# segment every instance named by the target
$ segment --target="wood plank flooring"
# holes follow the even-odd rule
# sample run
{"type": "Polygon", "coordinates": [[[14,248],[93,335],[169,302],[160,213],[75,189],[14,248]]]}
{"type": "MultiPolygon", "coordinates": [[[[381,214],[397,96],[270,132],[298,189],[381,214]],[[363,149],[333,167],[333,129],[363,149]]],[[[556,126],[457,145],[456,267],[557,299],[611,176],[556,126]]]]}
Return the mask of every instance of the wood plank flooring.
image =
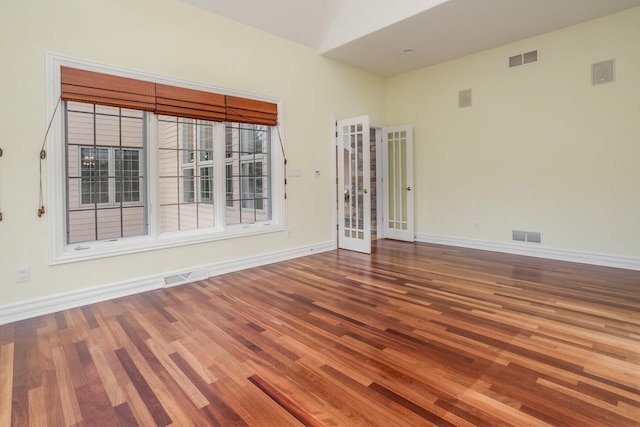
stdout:
{"type": "Polygon", "coordinates": [[[211,278],[205,281],[128,297],[0,326],[0,426],[208,426],[565,426],[640,426],[640,272],[612,269],[434,245],[381,240],[375,243],[372,256],[343,251],[334,251],[211,278]]]}

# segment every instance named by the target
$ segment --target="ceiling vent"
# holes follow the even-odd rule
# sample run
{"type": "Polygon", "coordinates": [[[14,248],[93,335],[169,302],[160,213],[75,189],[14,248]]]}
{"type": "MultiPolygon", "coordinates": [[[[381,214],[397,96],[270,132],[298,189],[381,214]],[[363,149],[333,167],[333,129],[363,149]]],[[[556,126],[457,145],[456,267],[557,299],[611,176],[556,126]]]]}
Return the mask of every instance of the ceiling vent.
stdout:
{"type": "Polygon", "coordinates": [[[458,94],[459,108],[471,107],[472,105],[472,92],[471,88],[466,90],[461,90],[458,94]]]}
{"type": "Polygon", "coordinates": [[[597,85],[602,84],[609,83],[614,81],[615,73],[615,62],[614,59],[591,64],[592,85],[597,85]]]}
{"type": "Polygon", "coordinates": [[[508,68],[515,68],[520,66],[538,62],[539,60],[539,50],[534,50],[528,52],[515,55],[509,57],[508,62],[508,68]]]}

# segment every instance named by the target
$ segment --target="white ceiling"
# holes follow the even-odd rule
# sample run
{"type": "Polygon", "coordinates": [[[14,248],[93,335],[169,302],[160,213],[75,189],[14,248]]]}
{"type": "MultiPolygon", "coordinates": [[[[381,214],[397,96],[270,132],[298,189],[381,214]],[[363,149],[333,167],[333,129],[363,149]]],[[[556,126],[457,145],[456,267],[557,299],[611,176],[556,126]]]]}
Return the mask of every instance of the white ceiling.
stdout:
{"type": "Polygon", "coordinates": [[[385,0],[181,0],[193,5],[315,49],[323,55],[384,76],[392,76],[593,19],[640,5],[640,0],[404,0],[392,2],[385,0]],[[410,54],[402,53],[407,47],[415,50],[410,54]]]}

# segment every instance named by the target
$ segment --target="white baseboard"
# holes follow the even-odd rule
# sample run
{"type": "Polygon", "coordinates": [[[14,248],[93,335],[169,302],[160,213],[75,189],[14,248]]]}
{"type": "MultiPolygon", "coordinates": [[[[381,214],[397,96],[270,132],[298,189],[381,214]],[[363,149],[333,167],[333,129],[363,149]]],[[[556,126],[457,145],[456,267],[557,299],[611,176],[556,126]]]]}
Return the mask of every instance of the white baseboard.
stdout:
{"type": "MultiPolygon", "coordinates": [[[[73,308],[165,287],[165,277],[172,275],[187,273],[174,271],[112,284],[69,292],[0,306],[0,325],[73,308]]],[[[317,253],[329,251],[336,248],[336,242],[331,241],[322,243],[300,247],[229,261],[225,261],[197,267],[193,267],[190,271],[205,269],[209,277],[295,258],[317,253]]]]}
{"type": "Polygon", "coordinates": [[[416,234],[416,241],[421,242],[454,246],[528,256],[595,265],[619,268],[640,271],[640,259],[636,258],[598,254],[533,246],[528,246],[532,244],[516,244],[491,242],[469,239],[446,237],[421,234],[416,234]]]}

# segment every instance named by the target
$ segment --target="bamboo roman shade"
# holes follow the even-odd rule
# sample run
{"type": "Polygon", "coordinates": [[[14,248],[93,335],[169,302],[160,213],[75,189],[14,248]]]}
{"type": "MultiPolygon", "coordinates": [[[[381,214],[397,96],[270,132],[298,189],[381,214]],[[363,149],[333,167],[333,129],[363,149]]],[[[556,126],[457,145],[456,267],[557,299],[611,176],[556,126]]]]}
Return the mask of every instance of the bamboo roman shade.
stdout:
{"type": "Polygon", "coordinates": [[[66,67],[61,67],[61,99],[65,100],[99,104],[148,111],[155,111],[156,107],[155,85],[154,83],[93,72],[66,67]]]}
{"type": "Polygon", "coordinates": [[[277,123],[277,105],[272,103],[231,96],[226,96],[226,120],[230,122],[237,122],[275,126],[277,123]]]}
{"type": "Polygon", "coordinates": [[[225,96],[219,94],[201,91],[160,84],[156,84],[156,107],[155,112],[159,114],[216,121],[225,121],[225,96]]]}
{"type": "Polygon", "coordinates": [[[155,83],[66,67],[61,67],[61,99],[65,100],[99,104],[154,112],[160,114],[215,121],[238,122],[273,126],[277,125],[277,104],[249,99],[155,83]]]}

